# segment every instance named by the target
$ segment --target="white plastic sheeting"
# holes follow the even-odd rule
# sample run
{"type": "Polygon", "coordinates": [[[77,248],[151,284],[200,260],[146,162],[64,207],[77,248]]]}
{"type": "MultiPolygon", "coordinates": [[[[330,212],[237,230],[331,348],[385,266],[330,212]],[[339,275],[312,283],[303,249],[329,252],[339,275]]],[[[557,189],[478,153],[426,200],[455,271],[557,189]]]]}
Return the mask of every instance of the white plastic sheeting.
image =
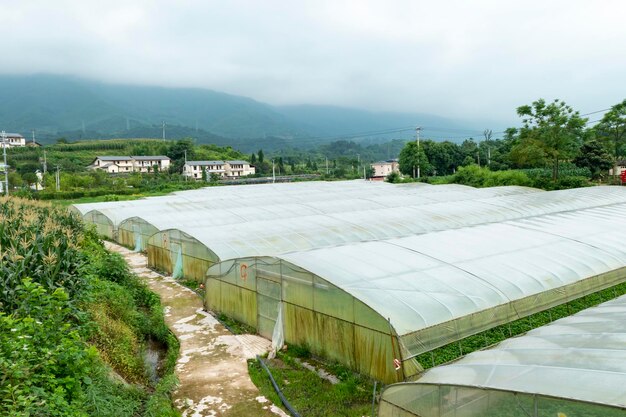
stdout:
{"type": "Polygon", "coordinates": [[[380,416],[405,416],[438,417],[443,415],[468,416],[483,416],[498,410],[509,409],[509,413],[500,415],[522,416],[549,415],[533,412],[545,402],[536,398],[527,405],[519,402],[519,393],[542,397],[552,397],[553,409],[565,415],[605,416],[626,415],[626,295],[531,331],[523,336],[506,340],[492,349],[475,352],[451,364],[430,369],[417,382],[393,385],[384,392],[380,416]],[[591,403],[616,407],[621,410],[600,408],[594,412],[593,408],[575,402],[591,403]],[[577,414],[565,412],[568,408],[577,414]],[[558,399],[567,400],[560,405],[558,399]],[[411,411],[403,414],[399,410],[411,411]]]}
{"type": "MultiPolygon", "coordinates": [[[[300,210],[286,205],[283,215],[274,220],[253,221],[255,215],[257,219],[267,217],[264,206],[240,211],[240,217],[247,219],[240,222],[223,220],[220,216],[212,217],[188,223],[182,220],[171,228],[182,231],[204,245],[221,260],[254,256],[270,256],[319,248],[343,245],[355,242],[375,241],[503,221],[556,212],[561,212],[616,203],[626,203],[626,190],[618,187],[595,187],[582,189],[476,199],[456,200],[452,202],[436,203],[414,200],[412,206],[408,200],[394,209],[365,206],[357,200],[340,200],[353,205],[353,210],[344,212],[341,207],[334,213],[314,215],[304,209],[302,216],[290,216],[300,210]],[[520,201],[509,204],[515,197],[520,197],[520,201]],[[221,227],[219,222],[227,222],[221,227]]],[[[441,199],[451,195],[447,191],[428,195],[427,199],[437,194],[441,199]]],[[[466,197],[482,190],[465,191],[466,197]]],[[[398,197],[385,204],[398,204],[398,197]]],[[[169,224],[175,223],[177,218],[169,218],[169,224]]],[[[158,227],[168,223],[155,221],[158,227]]]]}
{"type": "Polygon", "coordinates": [[[597,279],[601,275],[616,271],[626,266],[626,245],[615,244],[626,235],[626,205],[622,204],[575,212],[547,215],[532,219],[505,222],[382,241],[360,243],[280,255],[279,257],[328,281],[362,301],[384,317],[389,317],[394,329],[402,339],[406,356],[411,357],[497,325],[519,318],[626,280],[625,272],[597,279]],[[593,276],[597,280],[587,282],[593,276]]]}
{"type": "Polygon", "coordinates": [[[360,210],[366,208],[398,207],[408,204],[425,204],[443,201],[451,201],[526,193],[535,193],[541,191],[533,188],[512,186],[480,189],[454,184],[433,186],[417,183],[406,186],[375,182],[357,181],[341,181],[339,182],[306,182],[300,183],[215,187],[179,192],[170,195],[129,201],[77,204],[72,207],[83,215],[93,210],[97,210],[106,216],[115,227],[129,217],[139,217],[153,213],[165,217],[168,213],[177,212],[197,213],[215,210],[233,211],[235,216],[237,210],[244,208],[251,210],[267,206],[301,205],[307,203],[312,203],[309,209],[318,214],[329,212],[360,210]]]}

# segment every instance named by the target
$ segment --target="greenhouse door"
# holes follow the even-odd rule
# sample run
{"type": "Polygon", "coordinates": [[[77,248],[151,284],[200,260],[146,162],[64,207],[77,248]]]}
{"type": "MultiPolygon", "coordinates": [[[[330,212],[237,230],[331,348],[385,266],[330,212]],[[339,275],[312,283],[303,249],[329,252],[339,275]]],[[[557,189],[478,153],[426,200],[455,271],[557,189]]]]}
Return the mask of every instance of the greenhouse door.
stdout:
{"type": "Polygon", "coordinates": [[[172,269],[171,273],[174,278],[178,278],[182,277],[182,267],[183,269],[182,260],[182,246],[180,243],[170,242],[170,252],[172,269]]]}
{"type": "Polygon", "coordinates": [[[257,330],[260,335],[271,340],[278,314],[279,307],[281,300],[281,283],[273,281],[260,276],[256,276],[257,288],[257,330]]]}

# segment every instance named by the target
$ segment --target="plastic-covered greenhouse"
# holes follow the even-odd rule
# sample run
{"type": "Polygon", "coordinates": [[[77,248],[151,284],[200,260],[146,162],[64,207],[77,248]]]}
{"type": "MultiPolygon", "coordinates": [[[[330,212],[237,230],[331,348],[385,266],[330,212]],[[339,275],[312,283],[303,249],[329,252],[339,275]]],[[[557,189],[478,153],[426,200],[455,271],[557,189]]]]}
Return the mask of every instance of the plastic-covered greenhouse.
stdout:
{"type": "MultiPolygon", "coordinates": [[[[166,196],[131,201],[77,204],[71,208],[82,215],[85,221],[95,224],[99,233],[110,239],[118,240],[118,227],[125,220],[155,212],[163,216],[177,212],[188,212],[188,216],[179,216],[179,218],[191,218],[195,223],[210,216],[209,210],[251,211],[257,208],[273,205],[282,206],[289,204],[311,204],[311,208],[321,213],[341,210],[348,211],[364,209],[370,207],[397,207],[407,204],[426,204],[441,201],[451,201],[484,196],[517,194],[538,192],[540,190],[524,187],[496,187],[477,190],[471,187],[456,185],[429,186],[424,184],[405,186],[359,181],[345,181],[333,183],[315,182],[290,184],[271,184],[263,186],[237,186],[217,187],[181,192],[166,196]]],[[[153,228],[135,224],[131,222],[122,235],[125,240],[139,236],[139,232],[145,229],[152,233],[153,228]]],[[[277,219],[288,210],[275,210],[277,219]]],[[[234,215],[234,222],[246,221],[234,215]]],[[[136,242],[124,242],[128,246],[137,246],[136,242]]],[[[146,241],[148,236],[142,235],[142,242],[146,241]]],[[[224,224],[233,223],[232,219],[224,224]]],[[[215,220],[208,223],[215,224],[215,220]]]]}
{"type": "MultiPolygon", "coordinates": [[[[201,212],[206,217],[198,218],[199,213],[189,213],[180,219],[177,226],[162,231],[164,224],[175,225],[177,221],[171,218],[165,219],[166,213],[159,212],[151,222],[149,215],[130,219],[120,225],[121,237],[136,238],[134,246],[139,248],[138,240],[145,242],[144,246],[148,253],[148,264],[152,268],[199,281],[203,280],[206,269],[220,260],[257,255],[270,255],[349,243],[390,238],[450,228],[482,221],[494,221],[491,216],[485,216],[485,212],[508,211],[483,204],[473,205],[469,202],[474,196],[484,196],[489,189],[477,190],[471,188],[467,190],[423,195],[396,196],[388,199],[347,199],[330,202],[318,202],[264,206],[201,212]],[[435,211],[420,213],[417,208],[423,206],[440,206],[444,210],[443,203],[436,203],[447,198],[464,203],[462,213],[457,207],[458,217],[466,222],[452,219],[448,221],[435,211]],[[483,216],[471,217],[466,210],[482,210],[483,216]]],[[[128,246],[132,246],[131,242],[122,241],[128,246]]],[[[516,188],[520,193],[527,190],[516,188]]]]}
{"type": "Polygon", "coordinates": [[[384,204],[403,204],[393,209],[367,206],[359,200],[342,200],[328,203],[325,215],[313,214],[322,207],[310,204],[276,206],[241,209],[236,217],[231,211],[208,213],[203,221],[190,214],[187,221],[168,218],[161,213],[155,213],[152,221],[147,221],[150,217],[134,218],[122,224],[119,231],[128,230],[127,235],[146,242],[150,267],[200,281],[205,278],[202,271],[218,261],[235,258],[257,256],[270,256],[356,242],[382,240],[462,227],[528,217],[540,213],[545,214],[621,202],[626,204],[626,191],[616,187],[595,187],[587,189],[512,195],[474,200],[470,198],[476,190],[465,191],[466,200],[458,200],[458,193],[441,192],[436,195],[442,199],[446,196],[456,199],[453,203],[434,203],[430,200],[414,199],[412,206],[399,196],[384,204]],[[344,211],[345,204],[356,207],[353,211],[344,211]],[[273,218],[278,220],[252,221],[256,219],[273,218]],[[179,224],[163,230],[166,224],[172,224],[179,224]]]}
{"type": "Polygon", "coordinates": [[[221,262],[212,266],[207,274],[205,306],[209,309],[222,312],[256,328],[260,334],[270,337],[281,311],[283,331],[287,343],[308,344],[313,352],[332,358],[385,382],[402,381],[416,374],[422,369],[415,358],[420,354],[480,332],[626,281],[626,247],[621,243],[626,233],[626,205],[614,204],[601,207],[381,241],[366,242],[284,254],[274,257],[248,257],[221,262]],[[394,368],[394,358],[401,364],[397,372],[394,368]]]}
{"type": "Polygon", "coordinates": [[[451,364],[430,369],[416,382],[391,385],[382,394],[379,416],[384,417],[502,417],[554,417],[559,416],[614,417],[626,415],[626,295],[531,331],[523,336],[506,340],[492,349],[475,352],[451,364]]]}

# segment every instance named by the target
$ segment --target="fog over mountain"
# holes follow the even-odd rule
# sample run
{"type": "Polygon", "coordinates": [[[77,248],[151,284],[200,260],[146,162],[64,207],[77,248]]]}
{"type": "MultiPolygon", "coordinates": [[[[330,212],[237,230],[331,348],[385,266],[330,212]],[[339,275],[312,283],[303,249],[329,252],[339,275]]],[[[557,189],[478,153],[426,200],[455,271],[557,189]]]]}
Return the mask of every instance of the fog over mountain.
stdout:
{"type": "Polygon", "coordinates": [[[0,127],[27,135],[34,129],[43,142],[62,135],[71,139],[104,136],[117,137],[162,136],[161,125],[166,122],[166,137],[196,136],[203,142],[229,143],[230,138],[236,141],[273,138],[285,140],[296,145],[340,139],[369,139],[410,138],[414,135],[412,128],[418,125],[425,126],[425,136],[439,137],[480,134],[479,127],[469,128],[465,122],[432,115],[379,112],[329,106],[273,106],[245,97],[231,95],[204,89],[154,87],[105,83],[68,76],[44,75],[0,75],[0,90],[6,99],[0,101],[0,127]]]}

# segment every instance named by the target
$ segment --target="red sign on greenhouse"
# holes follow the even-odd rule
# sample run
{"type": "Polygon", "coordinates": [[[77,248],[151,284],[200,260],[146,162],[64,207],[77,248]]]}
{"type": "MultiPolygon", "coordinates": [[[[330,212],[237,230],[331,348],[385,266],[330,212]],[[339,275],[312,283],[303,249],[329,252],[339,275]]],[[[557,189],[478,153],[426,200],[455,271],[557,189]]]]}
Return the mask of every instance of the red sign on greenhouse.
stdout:
{"type": "Polygon", "coordinates": [[[624,170],[623,172],[622,170],[621,176],[621,180],[622,184],[625,183],[626,183],[626,170],[624,170]]]}

